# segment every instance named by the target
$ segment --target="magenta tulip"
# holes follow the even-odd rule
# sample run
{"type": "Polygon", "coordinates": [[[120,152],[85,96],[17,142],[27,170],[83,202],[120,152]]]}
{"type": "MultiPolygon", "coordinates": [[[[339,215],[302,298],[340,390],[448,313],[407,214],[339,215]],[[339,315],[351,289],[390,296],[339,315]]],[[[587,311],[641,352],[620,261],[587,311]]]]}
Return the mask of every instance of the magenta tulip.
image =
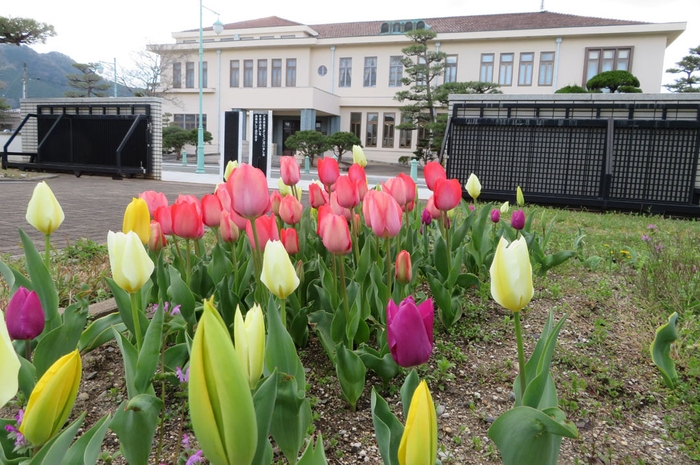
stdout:
{"type": "Polygon", "coordinates": [[[490,216],[493,223],[498,223],[500,220],[500,210],[498,209],[493,209],[490,216]]]}
{"type": "Polygon", "coordinates": [[[518,230],[522,230],[524,228],[525,224],[525,216],[524,211],[520,210],[515,210],[512,215],[511,220],[511,225],[514,229],[518,230]]]}
{"type": "Polygon", "coordinates": [[[428,299],[417,306],[411,295],[397,305],[393,300],[389,300],[387,307],[387,339],[392,357],[398,365],[405,367],[411,367],[420,365],[428,361],[432,352],[433,342],[434,308],[432,299],[428,299]]]}
{"type": "Polygon", "coordinates": [[[14,340],[29,340],[33,339],[43,331],[45,323],[45,315],[39,297],[35,291],[30,291],[23,287],[19,287],[8,304],[5,314],[6,325],[10,338],[14,340]]]}

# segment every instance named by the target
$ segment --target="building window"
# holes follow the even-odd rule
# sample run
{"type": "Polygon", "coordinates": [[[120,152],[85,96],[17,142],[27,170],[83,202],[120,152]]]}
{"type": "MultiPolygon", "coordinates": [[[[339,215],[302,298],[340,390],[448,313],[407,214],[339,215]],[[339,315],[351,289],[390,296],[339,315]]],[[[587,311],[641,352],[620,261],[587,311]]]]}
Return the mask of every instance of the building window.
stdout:
{"type": "Polygon", "coordinates": [[[457,55],[448,55],[445,62],[444,77],[444,83],[453,82],[457,82],[457,55]]]}
{"type": "Polygon", "coordinates": [[[253,87],[253,60],[244,60],[244,80],[243,87],[253,87]]]}
{"type": "Polygon", "coordinates": [[[339,67],[339,87],[351,87],[352,60],[352,58],[340,58],[339,67]]]}
{"type": "Polygon", "coordinates": [[[416,79],[416,85],[421,86],[427,86],[426,75],[427,70],[427,66],[424,57],[418,57],[417,63],[420,67],[417,68],[416,79]]]}
{"type": "MultiPolygon", "coordinates": [[[[173,114],[173,120],[174,124],[182,129],[187,130],[198,129],[198,114],[173,114]]],[[[202,124],[205,131],[207,121],[206,114],[202,114],[202,124]]]]}
{"type": "Polygon", "coordinates": [[[207,88],[208,86],[208,65],[206,61],[202,63],[202,73],[200,77],[200,80],[202,88],[207,88]]]}
{"type": "Polygon", "coordinates": [[[543,86],[551,86],[553,82],[554,52],[541,52],[540,55],[540,66],[538,80],[538,85],[543,86]]]}
{"type": "Polygon", "coordinates": [[[362,113],[356,112],[352,112],[350,120],[350,130],[357,138],[361,140],[362,113]]]}
{"type": "Polygon", "coordinates": [[[182,82],[181,84],[182,76],[182,68],[181,63],[177,62],[179,63],[173,63],[173,71],[172,82],[173,88],[181,88],[182,82]]]}
{"type": "Polygon", "coordinates": [[[402,56],[391,56],[390,59],[389,87],[400,87],[402,84],[401,80],[402,78],[403,66],[402,61],[402,56]]]}
{"type": "Polygon", "coordinates": [[[383,132],[382,147],[389,148],[394,148],[395,121],[395,113],[384,113],[383,132]]]}
{"type": "Polygon", "coordinates": [[[286,61],[286,78],[285,87],[296,87],[296,59],[288,58],[286,61]]]}
{"type": "Polygon", "coordinates": [[[240,60],[230,60],[230,87],[234,87],[236,88],[240,86],[240,60]]]}
{"type": "Polygon", "coordinates": [[[598,49],[589,49],[586,50],[586,61],[584,83],[594,76],[604,71],[619,70],[629,71],[631,67],[632,49],[628,48],[598,49]]]}
{"type": "Polygon", "coordinates": [[[281,87],[282,79],[282,59],[272,59],[271,82],[271,87],[281,87]]]}
{"type": "Polygon", "coordinates": [[[368,147],[376,147],[377,145],[378,118],[378,113],[368,113],[367,117],[366,141],[365,146],[368,147]]]}
{"type": "Polygon", "coordinates": [[[186,62],[186,66],[185,87],[188,88],[194,88],[194,62],[186,62]]]}
{"type": "Polygon", "coordinates": [[[493,82],[494,54],[481,54],[480,77],[480,81],[485,82],[493,82]]]}
{"type": "MultiPolygon", "coordinates": [[[[400,129],[400,135],[399,148],[411,148],[412,140],[412,130],[404,129],[400,129]]],[[[406,124],[411,123],[411,118],[407,115],[402,115],[402,124],[406,124]]]]}
{"type": "Polygon", "coordinates": [[[504,53],[500,55],[500,62],[498,84],[504,86],[511,86],[512,84],[513,67],[514,53],[504,53]]]}
{"type": "Polygon", "coordinates": [[[528,86],[532,85],[533,65],[534,57],[534,53],[526,52],[528,53],[520,53],[520,61],[518,81],[518,86],[528,86]]]}
{"type": "Polygon", "coordinates": [[[268,61],[265,59],[258,59],[257,87],[267,87],[267,77],[268,61]]]}
{"type": "Polygon", "coordinates": [[[365,57],[364,64],[364,76],[363,87],[376,87],[376,75],[377,61],[377,57],[365,57]]]}

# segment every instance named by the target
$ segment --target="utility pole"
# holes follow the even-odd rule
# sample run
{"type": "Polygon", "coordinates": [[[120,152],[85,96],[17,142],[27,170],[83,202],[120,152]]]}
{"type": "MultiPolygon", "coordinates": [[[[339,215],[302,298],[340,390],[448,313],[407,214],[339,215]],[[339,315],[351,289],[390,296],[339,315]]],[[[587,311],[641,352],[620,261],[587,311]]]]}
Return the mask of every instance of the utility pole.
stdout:
{"type": "Polygon", "coordinates": [[[27,82],[27,66],[25,61],[23,64],[23,79],[22,77],[23,87],[22,98],[25,99],[27,98],[26,92],[27,82]]]}

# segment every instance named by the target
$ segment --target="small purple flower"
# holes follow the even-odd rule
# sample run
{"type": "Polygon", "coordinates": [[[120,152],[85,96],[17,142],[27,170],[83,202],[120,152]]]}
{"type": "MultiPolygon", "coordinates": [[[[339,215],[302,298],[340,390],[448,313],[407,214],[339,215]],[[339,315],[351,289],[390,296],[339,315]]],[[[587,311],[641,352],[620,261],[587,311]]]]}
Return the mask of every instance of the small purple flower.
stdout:
{"type": "Polygon", "coordinates": [[[430,225],[432,221],[432,217],[430,213],[427,208],[423,210],[421,217],[421,221],[423,225],[430,225]]]}
{"type": "Polygon", "coordinates": [[[20,409],[16,415],[15,418],[17,422],[18,425],[22,425],[21,424],[23,420],[24,410],[22,409],[20,409]]]}
{"type": "Polygon", "coordinates": [[[170,313],[171,316],[179,315],[181,313],[180,310],[181,305],[179,304],[175,306],[174,306],[171,312],[170,313]]]}
{"type": "Polygon", "coordinates": [[[186,463],[186,465],[195,465],[193,464],[198,463],[202,462],[203,458],[203,451],[199,449],[196,453],[189,457],[186,463]]]}
{"type": "Polygon", "coordinates": [[[664,250],[664,245],[662,243],[658,243],[660,244],[655,245],[655,249],[657,253],[659,253],[664,250]]]}
{"type": "Polygon", "coordinates": [[[185,449],[189,449],[189,437],[187,433],[184,433],[183,436],[182,440],[182,444],[185,449]]]}
{"type": "Polygon", "coordinates": [[[178,378],[181,383],[185,383],[188,382],[189,378],[189,365],[184,373],[183,372],[180,367],[176,367],[176,374],[178,378]]]}
{"type": "Polygon", "coordinates": [[[475,210],[475,206],[473,205],[469,205],[468,207],[471,212],[473,212],[475,210]]]}
{"type": "Polygon", "coordinates": [[[649,224],[647,227],[647,229],[652,231],[657,229],[657,225],[653,224],[649,224]]]}
{"type": "Polygon", "coordinates": [[[493,209],[490,216],[493,223],[498,223],[500,220],[500,210],[498,209],[493,209]]]}
{"type": "Polygon", "coordinates": [[[643,236],[642,234],[641,240],[646,243],[651,241],[651,237],[648,235],[644,234],[643,236]]]}

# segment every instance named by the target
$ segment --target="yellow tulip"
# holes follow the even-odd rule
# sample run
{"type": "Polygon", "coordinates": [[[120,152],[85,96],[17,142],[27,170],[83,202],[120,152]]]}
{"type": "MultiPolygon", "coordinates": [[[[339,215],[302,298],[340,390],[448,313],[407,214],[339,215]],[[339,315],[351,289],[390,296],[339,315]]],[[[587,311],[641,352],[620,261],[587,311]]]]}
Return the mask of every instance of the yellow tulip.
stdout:
{"type": "Polygon", "coordinates": [[[121,288],[130,293],[138,291],[150,278],[154,268],[153,262],[146,251],[138,235],[133,231],[126,233],[109,231],[108,236],[108,250],[112,274],[114,280],[121,288]]]}
{"type": "Polygon", "coordinates": [[[14,397],[18,390],[18,375],[21,365],[10,339],[5,320],[4,312],[0,312],[0,371],[3,375],[0,381],[0,408],[4,407],[6,403],[14,397]]]}
{"type": "Polygon", "coordinates": [[[361,146],[357,145],[353,145],[352,151],[353,153],[353,162],[363,167],[367,166],[367,160],[363,150],[361,146]]]}
{"type": "Polygon", "coordinates": [[[505,308],[515,312],[521,311],[531,300],[534,293],[532,281],[532,268],[530,262],[526,239],[522,236],[509,244],[505,238],[501,238],[497,247],[490,270],[491,280],[491,293],[494,300],[505,308]]]}
{"type": "Polygon", "coordinates": [[[415,390],[412,397],[404,430],[398,450],[398,460],[400,465],[431,465],[435,463],[437,455],[437,421],[435,407],[427,384],[424,379],[415,390]]]}
{"type": "Polygon", "coordinates": [[[284,299],[298,287],[300,281],[296,274],[295,269],[283,244],[279,241],[271,241],[267,243],[264,252],[261,280],[270,291],[280,299],[284,299]]]}
{"type": "Polygon", "coordinates": [[[254,457],[257,444],[257,424],[252,397],[246,376],[237,356],[227,328],[221,317],[212,304],[213,298],[204,301],[204,308],[195,333],[191,351],[188,393],[191,421],[200,446],[211,463],[221,465],[250,465],[254,457]]]}
{"type": "Polygon", "coordinates": [[[229,177],[233,170],[238,167],[238,163],[237,161],[229,160],[226,166],[224,174],[224,181],[228,180],[229,177]]]}
{"type": "Polygon", "coordinates": [[[255,388],[263,372],[265,351],[265,328],[264,319],[261,307],[257,303],[247,313],[244,319],[238,306],[235,313],[234,326],[235,349],[242,367],[247,377],[249,386],[251,390],[255,388]]]}
{"type": "Polygon", "coordinates": [[[79,351],[76,350],[58,359],[43,375],[39,380],[32,391],[19,430],[29,442],[38,447],[44,444],[59,432],[70,415],[77,395],[81,377],[82,363],[79,351]]]}
{"type": "Polygon", "coordinates": [[[131,231],[135,231],[143,245],[148,244],[150,233],[150,215],[147,203],[143,198],[133,198],[129,205],[126,208],[123,220],[123,225],[122,229],[124,233],[131,231]]]}
{"type": "Polygon", "coordinates": [[[65,214],[49,186],[44,180],[35,187],[27,208],[26,219],[35,229],[45,234],[50,234],[60,227],[65,218],[65,214]]]}
{"type": "Polygon", "coordinates": [[[465,185],[466,190],[472,199],[476,200],[479,196],[481,192],[481,184],[477,176],[473,173],[471,173],[465,185]]]}
{"type": "Polygon", "coordinates": [[[523,206],[525,202],[524,200],[524,196],[522,190],[520,186],[517,186],[516,193],[516,201],[517,205],[522,207],[523,206]]]}

